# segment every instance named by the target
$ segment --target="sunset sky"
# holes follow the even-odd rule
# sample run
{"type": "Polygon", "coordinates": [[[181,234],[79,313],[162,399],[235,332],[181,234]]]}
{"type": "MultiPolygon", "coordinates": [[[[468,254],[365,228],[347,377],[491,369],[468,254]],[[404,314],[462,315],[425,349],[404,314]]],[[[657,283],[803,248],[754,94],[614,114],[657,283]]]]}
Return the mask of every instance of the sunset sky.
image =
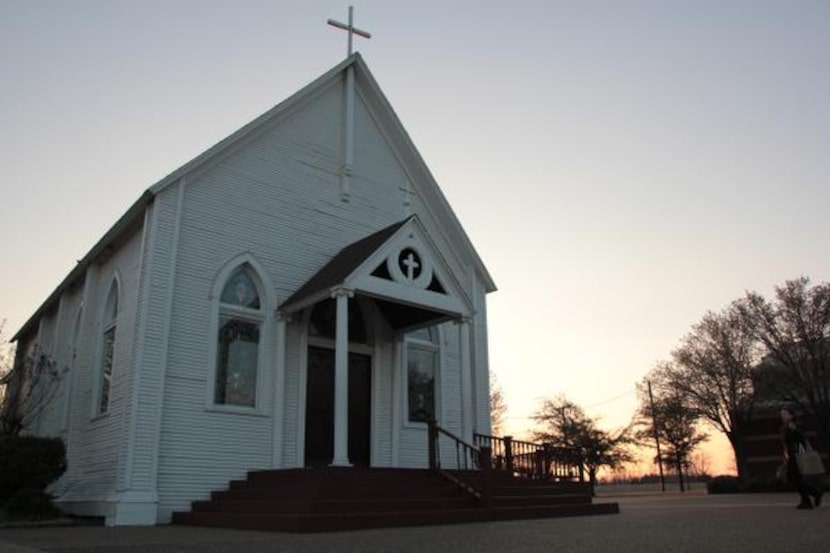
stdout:
{"type": "MultiPolygon", "coordinates": [[[[540,398],[563,392],[611,427],[625,425],[636,407],[635,385],[655,363],[667,357],[693,323],[751,289],[770,295],[775,285],[803,274],[818,282],[830,280],[830,2],[818,0],[576,1],[354,1],[356,25],[374,34],[356,44],[462,222],[500,289],[489,297],[490,361],[508,400],[510,431],[521,436],[540,398]]],[[[325,25],[328,18],[346,20],[348,3],[330,1],[208,0],[0,0],[0,315],[13,333],[145,188],[340,62],[346,54],[346,33],[325,25]]]]}

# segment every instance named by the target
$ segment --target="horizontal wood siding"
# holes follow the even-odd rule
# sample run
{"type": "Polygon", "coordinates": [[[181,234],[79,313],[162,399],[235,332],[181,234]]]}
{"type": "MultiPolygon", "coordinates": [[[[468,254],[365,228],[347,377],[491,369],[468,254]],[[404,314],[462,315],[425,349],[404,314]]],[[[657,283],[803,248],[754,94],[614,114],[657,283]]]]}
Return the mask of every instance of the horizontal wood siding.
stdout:
{"type": "Polygon", "coordinates": [[[393,403],[394,399],[393,386],[393,374],[395,369],[394,342],[387,341],[379,346],[377,359],[373,360],[377,367],[374,375],[375,409],[373,413],[374,423],[374,433],[372,437],[374,444],[374,455],[373,462],[375,466],[392,466],[393,403]]]}
{"type": "MultiPolygon", "coordinates": [[[[86,298],[73,368],[73,385],[67,442],[68,450],[68,467],[65,492],[61,499],[67,501],[105,501],[116,489],[116,480],[119,464],[123,462],[124,431],[130,403],[130,383],[132,375],[132,341],[137,304],[138,273],[137,268],[142,234],[139,230],[133,235],[104,262],[92,266],[89,270],[86,298]],[[119,304],[109,409],[105,415],[94,416],[97,380],[96,376],[100,368],[102,310],[115,272],[120,277],[119,304]]],[[[71,332],[72,325],[66,325],[67,332],[71,332]]]]}
{"type": "MultiPolygon", "coordinates": [[[[271,467],[273,450],[273,406],[268,399],[262,407],[262,416],[210,411],[207,390],[214,373],[214,361],[209,355],[214,305],[211,297],[219,270],[230,260],[247,251],[263,266],[276,290],[269,291],[276,299],[267,314],[273,318],[273,307],[296,289],[345,244],[364,235],[370,227],[360,220],[341,224],[349,210],[339,199],[339,91],[333,89],[310,108],[283,122],[189,182],[183,208],[172,319],[159,470],[159,496],[162,509],[186,507],[189,501],[202,496],[248,470],[271,467]],[[195,466],[200,477],[193,477],[195,466]]],[[[285,410],[287,420],[283,458],[296,459],[298,442],[294,429],[299,415],[296,402],[299,375],[296,322],[288,325],[287,397],[293,398],[285,410]]],[[[273,377],[276,356],[265,359],[262,367],[273,377]]],[[[263,383],[271,390],[270,378],[263,383]]],[[[273,339],[263,333],[261,340],[273,339]]]]}
{"type": "Polygon", "coordinates": [[[165,348],[171,277],[175,271],[175,262],[173,258],[179,184],[165,190],[155,198],[150,215],[150,229],[145,241],[141,292],[143,312],[138,318],[135,336],[140,342],[134,353],[134,361],[139,368],[133,383],[138,388],[132,392],[137,401],[133,412],[136,419],[128,429],[129,439],[133,441],[127,453],[130,457],[128,474],[124,474],[124,487],[128,489],[154,491],[156,484],[158,444],[160,429],[160,419],[164,410],[163,400],[164,374],[167,362],[165,348]]]}
{"type": "Polygon", "coordinates": [[[473,356],[474,364],[472,368],[474,380],[474,407],[476,411],[476,427],[474,431],[483,434],[491,434],[490,405],[489,398],[490,390],[487,309],[486,299],[483,282],[478,279],[476,288],[475,299],[476,314],[473,320],[473,356]]]}

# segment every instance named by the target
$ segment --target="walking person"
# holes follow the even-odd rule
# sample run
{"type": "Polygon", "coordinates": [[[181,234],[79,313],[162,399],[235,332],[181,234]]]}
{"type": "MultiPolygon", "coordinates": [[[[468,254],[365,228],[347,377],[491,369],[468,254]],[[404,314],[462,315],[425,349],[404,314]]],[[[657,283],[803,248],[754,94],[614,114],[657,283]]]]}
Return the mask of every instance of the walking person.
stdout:
{"type": "Polygon", "coordinates": [[[787,467],[787,478],[789,482],[796,484],[801,501],[797,507],[799,509],[811,509],[820,506],[823,494],[822,490],[808,485],[800,472],[796,457],[801,447],[807,447],[808,443],[796,424],[795,413],[789,408],[785,407],[780,410],[780,415],[782,422],[781,432],[784,449],[784,455],[787,467]]]}

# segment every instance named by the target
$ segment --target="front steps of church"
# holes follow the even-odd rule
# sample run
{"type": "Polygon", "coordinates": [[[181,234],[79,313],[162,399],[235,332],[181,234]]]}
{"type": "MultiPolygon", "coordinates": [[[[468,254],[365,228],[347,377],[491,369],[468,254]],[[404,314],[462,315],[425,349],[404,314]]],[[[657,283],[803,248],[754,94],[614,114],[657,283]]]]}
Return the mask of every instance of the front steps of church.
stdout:
{"type": "MultiPolygon", "coordinates": [[[[446,524],[619,513],[616,503],[592,503],[587,483],[555,483],[523,480],[493,473],[490,488],[492,500],[489,508],[482,506],[479,501],[439,474],[427,470],[363,468],[319,468],[250,472],[245,481],[231,481],[228,490],[213,492],[210,500],[193,502],[191,511],[174,513],[172,523],[179,524],[304,533],[353,530],[371,528],[446,524]]],[[[466,481],[478,483],[473,473],[458,473],[466,481]]]]}

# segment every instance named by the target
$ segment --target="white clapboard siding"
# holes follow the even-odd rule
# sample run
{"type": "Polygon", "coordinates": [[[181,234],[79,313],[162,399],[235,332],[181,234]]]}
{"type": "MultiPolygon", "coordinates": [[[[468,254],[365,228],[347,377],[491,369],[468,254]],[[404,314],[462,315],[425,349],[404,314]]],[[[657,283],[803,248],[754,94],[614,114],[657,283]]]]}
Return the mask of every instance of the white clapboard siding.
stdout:
{"type": "MultiPolygon", "coordinates": [[[[68,424],[67,447],[68,474],[66,479],[67,490],[59,499],[63,501],[103,501],[116,490],[116,481],[125,441],[125,423],[130,404],[130,394],[132,341],[137,304],[138,273],[137,269],[142,233],[137,231],[123,243],[108,259],[90,267],[86,286],[85,301],[77,350],[73,368],[73,386],[68,424]],[[116,337],[109,409],[105,415],[94,415],[97,392],[93,389],[100,384],[96,373],[100,370],[102,310],[113,277],[117,274],[120,282],[116,337]]],[[[68,333],[74,325],[66,325],[68,333]]]]}
{"type": "MultiPolygon", "coordinates": [[[[473,384],[475,388],[474,401],[476,424],[475,431],[481,434],[491,435],[490,406],[490,391],[488,345],[487,308],[483,282],[479,280],[474,297],[476,314],[473,320],[473,342],[472,346],[474,358],[473,373],[473,384]]],[[[506,370],[513,370],[509,366],[506,370]]]]}
{"type": "Polygon", "coordinates": [[[394,342],[388,341],[375,348],[379,355],[374,359],[375,369],[373,376],[374,403],[372,436],[373,448],[373,465],[378,466],[392,466],[393,452],[392,453],[393,411],[394,394],[393,389],[393,377],[395,369],[395,351],[394,342]]]}

